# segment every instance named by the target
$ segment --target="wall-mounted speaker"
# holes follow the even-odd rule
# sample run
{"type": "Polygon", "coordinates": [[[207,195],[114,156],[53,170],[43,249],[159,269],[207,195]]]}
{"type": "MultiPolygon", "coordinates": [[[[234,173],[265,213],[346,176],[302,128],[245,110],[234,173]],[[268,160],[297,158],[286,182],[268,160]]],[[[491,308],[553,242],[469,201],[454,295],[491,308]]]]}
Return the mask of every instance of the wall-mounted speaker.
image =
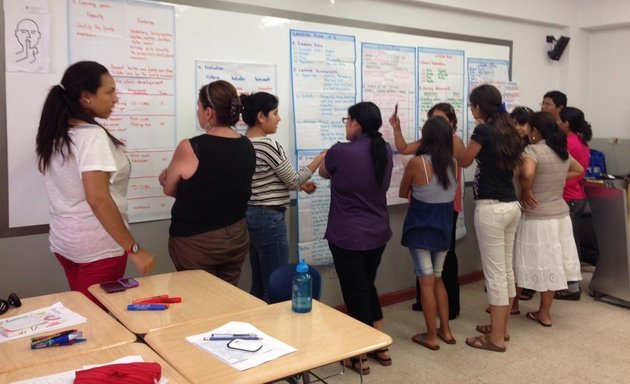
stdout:
{"type": "MultiPolygon", "coordinates": [[[[552,49],[548,51],[548,56],[553,60],[559,60],[567,46],[569,42],[570,38],[565,36],[561,36],[558,40],[553,39],[555,42],[552,47],[552,49]]],[[[549,43],[549,37],[548,35],[547,40],[549,43]]]]}

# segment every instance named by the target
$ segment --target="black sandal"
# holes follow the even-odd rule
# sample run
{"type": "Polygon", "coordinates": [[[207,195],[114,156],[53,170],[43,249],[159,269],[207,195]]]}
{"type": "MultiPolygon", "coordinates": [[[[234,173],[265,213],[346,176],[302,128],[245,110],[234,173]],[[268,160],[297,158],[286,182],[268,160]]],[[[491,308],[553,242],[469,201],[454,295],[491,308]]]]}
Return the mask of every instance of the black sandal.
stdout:
{"type": "Polygon", "coordinates": [[[533,297],[536,291],[528,289],[523,289],[521,293],[518,296],[519,300],[526,301],[531,300],[533,297]]]}
{"type": "Polygon", "coordinates": [[[367,358],[363,359],[361,359],[358,357],[351,357],[350,359],[351,365],[346,365],[346,360],[340,361],[340,365],[341,364],[345,367],[351,369],[357,373],[363,375],[367,375],[371,372],[369,367],[363,368],[363,367],[362,363],[367,361],[367,358]]]}
{"type": "Polygon", "coordinates": [[[380,354],[384,353],[389,352],[388,348],[384,348],[382,349],[378,349],[367,353],[367,356],[375,360],[380,364],[383,366],[390,366],[392,365],[392,361],[391,357],[386,358],[384,359],[379,356],[380,354]]]}

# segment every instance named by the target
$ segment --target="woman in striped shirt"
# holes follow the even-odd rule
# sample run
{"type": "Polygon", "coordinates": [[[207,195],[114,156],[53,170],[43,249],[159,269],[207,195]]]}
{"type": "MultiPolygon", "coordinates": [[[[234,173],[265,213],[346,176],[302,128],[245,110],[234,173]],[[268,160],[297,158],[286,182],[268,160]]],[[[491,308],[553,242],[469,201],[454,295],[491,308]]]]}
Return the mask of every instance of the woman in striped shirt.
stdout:
{"type": "Polygon", "coordinates": [[[323,159],[325,152],[319,153],[311,163],[295,171],[280,144],[275,140],[267,136],[276,132],[281,119],[278,112],[278,100],[276,96],[265,92],[259,92],[249,95],[241,94],[241,102],[244,108],[242,115],[243,121],[248,125],[247,136],[253,144],[256,155],[256,166],[252,181],[252,192],[247,211],[247,221],[250,238],[250,260],[252,272],[252,281],[251,294],[266,301],[268,300],[267,289],[269,277],[275,268],[288,262],[288,244],[285,220],[285,211],[290,202],[289,190],[301,190],[312,194],[316,187],[312,181],[308,181],[314,171],[316,171],[323,159]]]}

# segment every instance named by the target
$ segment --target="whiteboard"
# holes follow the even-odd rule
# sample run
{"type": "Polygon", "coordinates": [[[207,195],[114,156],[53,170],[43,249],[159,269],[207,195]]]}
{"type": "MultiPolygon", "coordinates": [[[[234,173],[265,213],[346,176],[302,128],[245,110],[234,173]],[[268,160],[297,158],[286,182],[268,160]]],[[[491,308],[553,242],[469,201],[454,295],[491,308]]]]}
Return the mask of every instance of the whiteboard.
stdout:
{"type": "MultiPolygon", "coordinates": [[[[275,65],[277,72],[277,91],[281,120],[276,138],[289,153],[295,153],[291,99],[289,30],[296,29],[326,32],[356,36],[357,41],[419,47],[432,47],[465,51],[466,57],[511,60],[511,41],[477,38],[471,36],[453,35],[388,25],[285,11],[275,11],[266,8],[208,1],[209,5],[217,8],[202,8],[183,5],[175,5],[176,75],[176,141],[196,135],[196,96],[195,61],[212,61],[275,65]]],[[[49,73],[3,73],[6,93],[6,131],[6,139],[7,169],[6,180],[1,180],[7,191],[0,196],[0,236],[12,236],[45,232],[48,221],[47,199],[41,175],[37,172],[34,148],[35,136],[43,100],[50,87],[58,82],[68,64],[68,14],[66,5],[57,4],[50,9],[51,25],[50,32],[51,60],[49,73]]],[[[358,90],[362,86],[358,78],[358,90]]]]}

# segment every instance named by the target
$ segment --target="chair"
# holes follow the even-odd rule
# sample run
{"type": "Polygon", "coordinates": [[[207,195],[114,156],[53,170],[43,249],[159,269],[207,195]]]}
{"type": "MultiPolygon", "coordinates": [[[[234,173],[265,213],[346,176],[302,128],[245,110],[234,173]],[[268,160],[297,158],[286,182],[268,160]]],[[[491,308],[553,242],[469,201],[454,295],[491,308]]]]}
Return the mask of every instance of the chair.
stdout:
{"type": "MultiPolygon", "coordinates": [[[[268,295],[270,304],[271,304],[292,299],[292,279],[295,273],[296,267],[296,263],[291,263],[289,264],[283,265],[275,269],[270,276],[268,286],[268,295]]],[[[309,273],[312,279],[312,295],[313,299],[319,300],[321,295],[321,274],[315,267],[308,265],[309,269],[309,273]]]]}
{"type": "MultiPolygon", "coordinates": [[[[280,266],[274,270],[270,276],[268,286],[268,294],[269,304],[290,300],[292,297],[292,279],[296,272],[296,262],[280,266]]],[[[312,298],[319,301],[321,294],[321,274],[315,267],[308,265],[309,271],[312,281],[312,298]]],[[[295,384],[299,383],[300,378],[306,383],[311,383],[310,375],[314,376],[318,379],[314,382],[320,381],[325,383],[325,378],[321,378],[310,371],[308,371],[285,379],[288,383],[295,384]]]]}

